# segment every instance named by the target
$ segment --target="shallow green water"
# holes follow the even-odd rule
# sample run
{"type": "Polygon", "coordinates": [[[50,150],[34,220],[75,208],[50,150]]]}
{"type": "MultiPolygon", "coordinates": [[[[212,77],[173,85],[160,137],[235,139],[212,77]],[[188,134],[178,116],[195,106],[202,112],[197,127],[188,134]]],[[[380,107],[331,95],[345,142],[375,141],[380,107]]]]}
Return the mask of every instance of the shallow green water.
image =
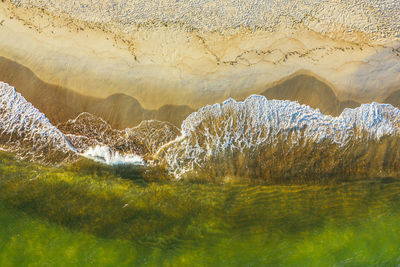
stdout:
{"type": "Polygon", "coordinates": [[[2,154],[0,165],[0,266],[201,266],[400,266],[400,180],[394,179],[344,182],[328,185],[271,185],[198,183],[157,180],[122,180],[120,176],[129,176],[129,172],[116,172],[100,166],[82,165],[69,168],[52,168],[16,161],[2,154]]]}

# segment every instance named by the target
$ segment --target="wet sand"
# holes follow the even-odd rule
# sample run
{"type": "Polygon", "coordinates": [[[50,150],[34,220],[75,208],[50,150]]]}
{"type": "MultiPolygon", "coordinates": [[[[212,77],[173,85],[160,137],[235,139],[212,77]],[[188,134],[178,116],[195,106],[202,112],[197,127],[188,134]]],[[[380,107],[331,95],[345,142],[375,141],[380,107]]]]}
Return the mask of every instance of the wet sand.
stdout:
{"type": "Polygon", "coordinates": [[[134,98],[130,96],[122,94],[115,94],[105,98],[94,97],[83,95],[64,87],[47,83],[38,78],[31,70],[17,63],[0,56],[0,80],[10,84],[16,88],[26,99],[47,116],[54,125],[61,123],[74,118],[83,112],[88,112],[101,117],[111,124],[115,128],[121,129],[138,125],[141,121],[145,120],[154,119],[164,121],[168,121],[179,127],[184,118],[195,110],[185,106],[166,105],[157,110],[148,110],[142,107],[140,103],[134,98]]]}
{"type": "Polygon", "coordinates": [[[297,101],[302,104],[308,105],[314,108],[320,109],[322,113],[337,116],[346,108],[354,108],[360,106],[360,103],[353,101],[340,101],[335,94],[331,87],[314,77],[306,74],[299,74],[276,85],[263,92],[262,94],[269,99],[273,99],[297,101]]]}
{"type": "MultiPolygon", "coordinates": [[[[163,106],[157,110],[150,110],[143,108],[140,102],[133,97],[123,94],[114,94],[106,98],[91,97],[77,93],[70,89],[56,85],[49,84],[41,80],[29,69],[17,63],[0,56],[0,80],[12,85],[30,102],[42,112],[46,114],[53,124],[61,123],[73,118],[84,112],[88,112],[103,118],[115,128],[119,128],[132,127],[138,125],[142,120],[155,119],[163,121],[168,121],[179,127],[182,121],[191,113],[196,111],[188,106],[168,105],[163,106]]],[[[324,114],[337,115],[346,107],[356,107],[360,104],[352,101],[344,102],[338,100],[333,90],[328,85],[314,77],[306,74],[299,74],[289,78],[280,82],[276,85],[265,90],[262,94],[269,99],[284,99],[298,101],[299,103],[309,105],[314,108],[319,108],[324,114]]]]}

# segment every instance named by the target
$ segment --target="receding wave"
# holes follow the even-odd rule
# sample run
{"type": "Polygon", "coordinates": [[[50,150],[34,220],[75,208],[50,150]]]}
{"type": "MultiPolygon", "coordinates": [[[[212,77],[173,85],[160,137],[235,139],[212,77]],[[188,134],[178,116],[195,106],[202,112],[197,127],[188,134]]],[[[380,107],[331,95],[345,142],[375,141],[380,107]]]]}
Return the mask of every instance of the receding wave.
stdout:
{"type": "Polygon", "coordinates": [[[12,87],[7,84],[0,82],[0,141],[1,149],[13,152],[21,158],[29,160],[36,160],[36,161],[57,163],[73,159],[76,152],[63,133],[50,123],[46,116],[37,109],[12,87]]]}
{"type": "Polygon", "coordinates": [[[84,112],[74,119],[58,125],[58,127],[66,136],[71,143],[80,154],[100,161],[109,164],[137,162],[131,159],[138,157],[146,159],[150,157],[163,145],[175,139],[180,133],[178,128],[170,123],[153,120],[142,121],[138,126],[121,130],[114,129],[105,121],[101,118],[89,113],[84,112]]]}
{"type": "Polygon", "coordinates": [[[400,142],[400,110],[388,104],[364,104],[355,109],[345,109],[339,117],[328,116],[308,106],[289,101],[269,100],[262,96],[251,96],[242,103],[230,99],[221,104],[209,105],[190,115],[182,124],[182,136],[163,146],[156,155],[156,164],[163,166],[175,177],[234,178],[240,177],[259,178],[271,181],[297,179],[308,180],[336,176],[354,177],[379,176],[389,176],[399,173],[400,142]]]}
{"type": "Polygon", "coordinates": [[[98,145],[94,147],[89,147],[82,155],[95,161],[109,165],[119,165],[123,164],[138,165],[143,165],[145,164],[143,160],[139,155],[133,154],[121,154],[118,151],[114,151],[107,146],[100,146],[98,145]]]}
{"type": "Polygon", "coordinates": [[[143,122],[136,127],[123,130],[114,129],[103,119],[88,113],[82,113],[76,118],[55,126],[38,110],[9,85],[0,82],[0,148],[12,152],[23,159],[49,163],[55,163],[77,161],[81,155],[107,164],[138,164],[165,170],[174,178],[209,179],[260,179],[273,182],[319,180],[326,178],[359,178],[400,176],[400,110],[388,104],[364,104],[354,109],[345,109],[339,117],[325,116],[317,109],[291,101],[269,100],[263,96],[252,96],[242,102],[230,99],[221,104],[209,105],[190,115],[183,122],[180,130],[170,123],[152,120],[143,122]]]}

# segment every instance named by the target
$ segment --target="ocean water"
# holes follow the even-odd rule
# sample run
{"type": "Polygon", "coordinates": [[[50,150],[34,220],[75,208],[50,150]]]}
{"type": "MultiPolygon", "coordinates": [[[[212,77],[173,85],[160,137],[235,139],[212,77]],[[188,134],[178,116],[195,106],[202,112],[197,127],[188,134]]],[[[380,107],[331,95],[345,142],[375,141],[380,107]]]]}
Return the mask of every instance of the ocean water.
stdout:
{"type": "Polygon", "coordinates": [[[234,183],[196,182],[141,178],[140,171],[134,168],[116,169],[88,162],[62,168],[48,167],[15,160],[9,156],[2,154],[0,164],[0,266],[399,266],[400,259],[400,180],[392,178],[337,181],[333,183],[272,185],[248,183],[234,183]]]}

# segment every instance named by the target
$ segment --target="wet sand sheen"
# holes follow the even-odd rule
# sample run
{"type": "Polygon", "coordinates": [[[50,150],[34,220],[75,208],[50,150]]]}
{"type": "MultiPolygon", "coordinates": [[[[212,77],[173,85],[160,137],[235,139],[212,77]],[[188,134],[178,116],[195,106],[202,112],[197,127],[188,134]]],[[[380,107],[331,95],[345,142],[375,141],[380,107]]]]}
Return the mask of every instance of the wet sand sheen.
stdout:
{"type": "MultiPolygon", "coordinates": [[[[170,122],[179,127],[181,123],[194,109],[188,106],[170,105],[165,105],[157,110],[149,110],[144,108],[138,100],[133,97],[123,94],[115,94],[105,98],[98,98],[83,95],[64,87],[47,83],[38,78],[30,69],[4,57],[0,57],[0,80],[8,83],[13,86],[30,102],[35,106],[49,118],[53,124],[61,123],[73,118],[83,112],[88,112],[103,118],[115,128],[134,127],[144,120],[153,119],[170,122]]],[[[299,73],[267,89],[260,94],[270,99],[277,99],[297,101],[302,104],[308,105],[314,108],[319,108],[323,113],[331,115],[338,115],[342,112],[344,108],[353,108],[361,105],[354,101],[340,101],[330,86],[311,75],[299,73]]],[[[388,97],[387,102],[399,107],[400,103],[395,97],[388,97]]],[[[212,101],[208,104],[215,104],[212,101]]]]}
{"type": "Polygon", "coordinates": [[[180,127],[182,120],[194,110],[187,106],[166,105],[157,110],[145,110],[135,98],[122,94],[115,94],[103,99],[82,95],[67,88],[56,85],[48,84],[40,79],[29,69],[15,62],[0,56],[0,80],[13,86],[30,102],[48,117],[54,125],[74,118],[83,112],[88,112],[101,117],[111,124],[115,128],[123,128],[137,126],[142,120],[155,119],[163,121],[168,121],[180,127]]]}

